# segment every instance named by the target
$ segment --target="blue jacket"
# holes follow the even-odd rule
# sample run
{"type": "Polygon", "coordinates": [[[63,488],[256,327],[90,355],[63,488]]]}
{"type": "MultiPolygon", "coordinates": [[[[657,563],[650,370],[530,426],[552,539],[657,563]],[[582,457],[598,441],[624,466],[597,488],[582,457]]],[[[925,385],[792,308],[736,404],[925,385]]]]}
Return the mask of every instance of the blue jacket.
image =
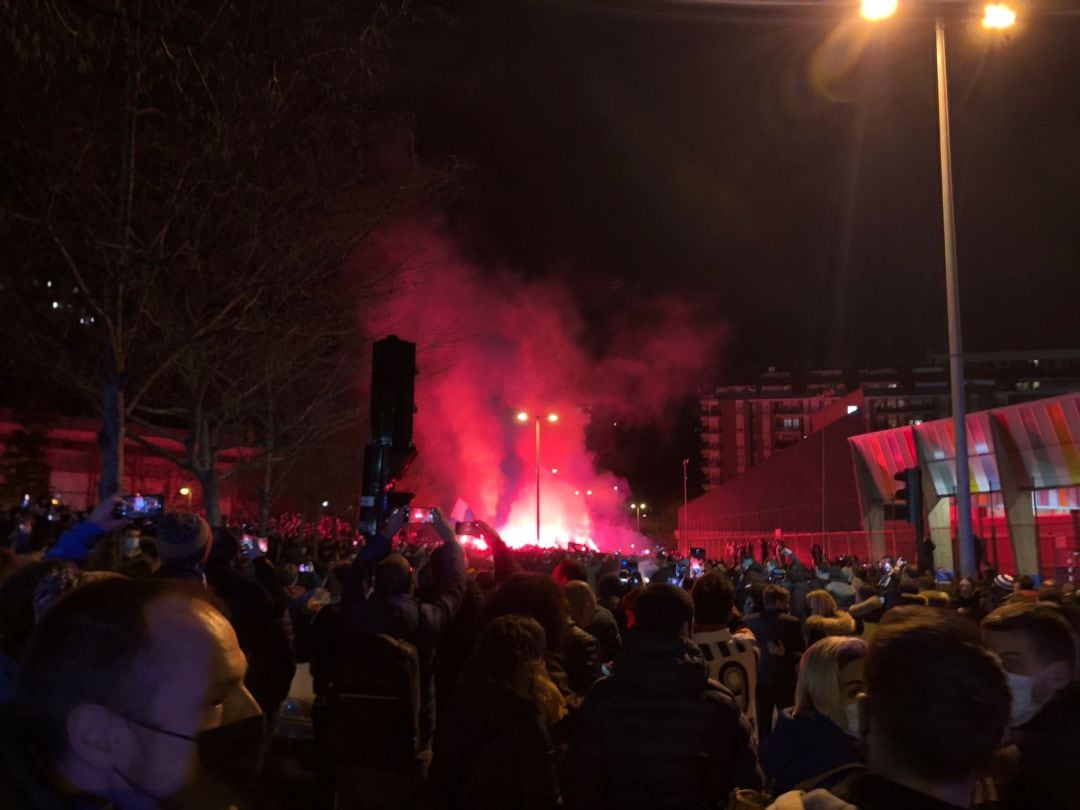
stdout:
{"type": "MultiPolygon", "coordinates": [[[[781,713],[772,735],[763,743],[760,754],[767,781],[775,796],[791,790],[804,781],[813,779],[848,763],[861,764],[862,760],[857,748],[857,742],[828,718],[820,715],[793,717],[791,707],[781,713]]],[[[851,776],[853,768],[833,775],[812,786],[827,789],[851,776]]]]}
{"type": "Polygon", "coordinates": [[[75,562],[81,565],[85,564],[96,541],[104,534],[104,530],[97,525],[88,521],[80,521],[62,534],[56,544],[49,548],[44,555],[45,560],[65,560],[75,562]]]}

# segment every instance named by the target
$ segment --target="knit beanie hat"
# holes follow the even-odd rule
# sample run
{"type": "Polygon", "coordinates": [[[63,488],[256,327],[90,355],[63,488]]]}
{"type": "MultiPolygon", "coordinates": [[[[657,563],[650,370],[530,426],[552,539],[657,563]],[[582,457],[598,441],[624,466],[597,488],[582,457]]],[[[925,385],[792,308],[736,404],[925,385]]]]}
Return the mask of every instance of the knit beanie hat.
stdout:
{"type": "Polygon", "coordinates": [[[169,512],[158,523],[156,538],[160,558],[165,563],[191,565],[203,563],[208,555],[212,540],[210,528],[204,519],[190,512],[169,512]]]}
{"type": "Polygon", "coordinates": [[[1004,593],[1012,593],[1014,590],[1014,579],[1011,575],[1002,573],[997,575],[993,581],[994,588],[1004,593]]]}

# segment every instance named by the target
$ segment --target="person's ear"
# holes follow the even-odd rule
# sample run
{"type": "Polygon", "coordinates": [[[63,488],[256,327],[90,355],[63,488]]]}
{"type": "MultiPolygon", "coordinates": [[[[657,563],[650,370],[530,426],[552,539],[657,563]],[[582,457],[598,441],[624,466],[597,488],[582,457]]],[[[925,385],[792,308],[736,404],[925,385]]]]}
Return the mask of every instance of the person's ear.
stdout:
{"type": "Polygon", "coordinates": [[[107,708],[94,703],[85,703],[77,706],[69,713],[66,726],[69,747],[71,754],[99,771],[110,771],[118,764],[122,765],[128,760],[131,749],[135,744],[134,733],[125,721],[107,708]]]}

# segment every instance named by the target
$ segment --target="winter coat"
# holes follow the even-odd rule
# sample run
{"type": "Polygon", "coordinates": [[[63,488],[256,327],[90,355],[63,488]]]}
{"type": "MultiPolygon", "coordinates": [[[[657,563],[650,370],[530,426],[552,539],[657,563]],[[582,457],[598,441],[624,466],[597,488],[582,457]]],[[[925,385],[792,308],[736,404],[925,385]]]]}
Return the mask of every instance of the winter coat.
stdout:
{"type": "Polygon", "coordinates": [[[1018,747],[1020,751],[1020,763],[1016,775],[1005,785],[1002,796],[1002,806],[1008,810],[1035,808],[1042,810],[1057,810],[1080,807],[1080,745],[1075,741],[1076,731],[1080,726],[1080,683],[1073,682],[1054,697],[1033,719],[1018,729],[1018,747]]]}
{"type": "Polygon", "coordinates": [[[748,722],[735,705],[731,692],[708,678],[708,667],[698,648],[689,640],[630,631],[615,674],[596,683],[586,697],[580,713],[577,739],[568,760],[565,794],[571,808],[634,810],[670,810],[717,806],[735,787],[760,788],[762,782],[748,722]]]}
{"type": "MultiPolygon", "coordinates": [[[[861,763],[856,741],[833,723],[830,719],[821,715],[795,717],[789,707],[782,712],[770,738],[761,745],[761,761],[767,782],[775,795],[791,790],[805,781],[814,779],[847,764],[857,765],[861,763]]],[[[833,774],[811,786],[829,789],[853,774],[849,771],[833,774]]]]}
{"type": "Polygon", "coordinates": [[[744,623],[753,633],[762,652],[758,673],[758,690],[775,688],[779,692],[793,691],[796,684],[798,663],[805,648],[805,643],[798,620],[784,611],[773,609],[766,609],[760,613],[747,616],[744,623]],[[782,645],[784,649],[784,656],[775,656],[768,652],[769,643],[782,645]]]}
{"type": "Polygon", "coordinates": [[[528,810],[554,810],[558,800],[554,747],[545,723],[534,703],[513,693],[501,685],[463,685],[455,695],[442,718],[436,738],[435,757],[432,768],[432,795],[436,805],[446,810],[495,810],[506,807],[528,810]]]}
{"type": "MultiPolygon", "coordinates": [[[[455,546],[452,552],[443,554],[440,560],[441,570],[436,578],[439,586],[428,593],[427,600],[422,601],[411,595],[405,594],[383,597],[377,596],[342,604],[342,620],[344,628],[349,634],[384,634],[410,643],[416,648],[420,663],[420,683],[421,693],[420,724],[421,746],[426,747],[431,741],[435,716],[435,696],[433,674],[436,644],[450,625],[464,598],[466,591],[466,575],[464,557],[460,546],[455,546]]],[[[329,672],[333,667],[321,666],[329,672]]]]}
{"type": "Polygon", "coordinates": [[[805,626],[808,646],[828,636],[850,636],[855,634],[856,628],[855,620],[847,611],[837,611],[836,615],[829,617],[813,615],[807,617],[805,626]]]}
{"type": "Polygon", "coordinates": [[[864,772],[849,778],[831,791],[834,796],[856,806],[860,810],[959,810],[958,806],[937,799],[872,773],[864,772]]]}

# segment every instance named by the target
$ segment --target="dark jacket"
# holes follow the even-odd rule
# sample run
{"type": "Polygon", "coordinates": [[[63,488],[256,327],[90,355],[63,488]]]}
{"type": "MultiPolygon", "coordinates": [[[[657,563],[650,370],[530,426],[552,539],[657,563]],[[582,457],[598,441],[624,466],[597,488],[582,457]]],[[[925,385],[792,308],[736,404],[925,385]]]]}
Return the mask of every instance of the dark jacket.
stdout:
{"type": "Polygon", "coordinates": [[[443,716],[436,740],[432,782],[432,793],[437,805],[447,810],[496,810],[509,807],[527,810],[553,810],[558,800],[554,746],[535,704],[498,685],[462,686],[443,716]]]}
{"type": "Polygon", "coordinates": [[[63,794],[32,753],[31,744],[9,712],[0,710],[0,808],[7,810],[92,810],[109,810],[115,806],[102,799],[84,794],[63,794]]]}
{"type": "Polygon", "coordinates": [[[861,773],[849,778],[831,791],[834,795],[855,806],[860,810],[959,810],[958,806],[942,801],[871,773],[861,773]]]}
{"type": "Polygon", "coordinates": [[[805,642],[799,620],[782,610],[768,608],[764,611],[746,617],[744,621],[756,638],[761,652],[757,680],[758,691],[776,689],[793,691],[797,678],[797,669],[801,656],[805,649],[805,642]],[[771,655],[768,651],[769,643],[783,645],[784,656],[771,655]]]}
{"type": "Polygon", "coordinates": [[[568,761],[565,791],[569,807],[593,809],[603,808],[664,810],[718,806],[735,787],[759,788],[762,782],[748,722],[738,709],[729,690],[708,678],[708,666],[696,645],[685,639],[630,632],[614,675],[595,684],[586,697],[579,717],[580,729],[568,761]]]}
{"type": "Polygon", "coordinates": [[[600,645],[597,639],[575,624],[571,624],[564,639],[561,656],[557,656],[568,677],[570,687],[578,694],[584,696],[589,689],[602,675],[601,666],[603,662],[600,655],[600,645]]]}
{"type": "Polygon", "coordinates": [[[622,647],[622,641],[618,623],[612,612],[607,608],[598,604],[592,618],[584,629],[599,641],[599,655],[601,664],[617,659],[622,647]]]}
{"type": "Polygon", "coordinates": [[[226,604],[229,619],[235,630],[241,647],[248,659],[249,665],[245,683],[265,714],[274,713],[287,696],[295,671],[291,623],[287,614],[287,597],[274,580],[268,561],[261,558],[251,562],[254,578],[248,578],[227,564],[213,564],[207,568],[206,575],[209,588],[226,604]]]}
{"type": "Polygon", "coordinates": [[[466,590],[466,574],[463,550],[455,543],[453,549],[438,558],[442,570],[434,577],[438,587],[431,591],[426,602],[407,594],[385,597],[374,597],[342,604],[342,619],[347,633],[364,634],[384,634],[410,643],[416,648],[420,663],[421,708],[420,719],[421,746],[427,746],[431,742],[435,710],[433,673],[436,644],[453,619],[464,598],[466,590]]]}
{"type": "MultiPolygon", "coordinates": [[[[835,769],[848,764],[857,765],[861,763],[856,740],[845,733],[828,718],[820,715],[794,717],[790,708],[783,711],[771,736],[761,747],[761,763],[772,793],[778,795],[793,789],[801,783],[824,776],[835,769]]],[[[815,787],[828,789],[852,775],[852,770],[833,774],[802,788],[808,790],[815,787]]]]}
{"type": "Polygon", "coordinates": [[[1025,810],[1032,808],[1055,810],[1080,807],[1080,746],[1075,737],[1080,724],[1080,683],[1073,682],[1058,694],[1030,721],[1018,730],[1018,747],[1020,751],[1020,764],[1017,772],[1003,790],[1002,805],[1009,810],[1025,810]]]}

